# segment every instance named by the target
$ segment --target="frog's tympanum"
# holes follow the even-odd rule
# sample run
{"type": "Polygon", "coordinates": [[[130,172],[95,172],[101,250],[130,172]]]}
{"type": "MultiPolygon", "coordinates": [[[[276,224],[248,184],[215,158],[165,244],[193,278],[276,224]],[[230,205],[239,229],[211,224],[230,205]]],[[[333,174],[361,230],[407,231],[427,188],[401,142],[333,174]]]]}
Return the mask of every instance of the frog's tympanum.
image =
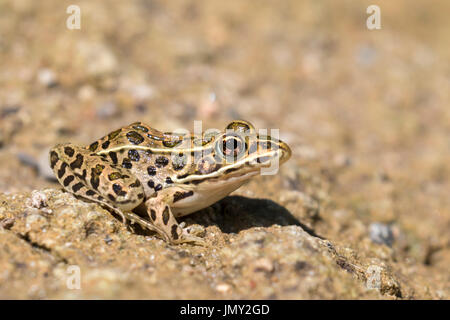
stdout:
{"type": "Polygon", "coordinates": [[[283,142],[269,136],[258,135],[252,125],[248,121],[232,121],[223,132],[215,131],[199,136],[160,132],[143,123],[137,122],[112,132],[88,146],[80,146],[68,143],[56,145],[50,152],[50,164],[58,180],[65,190],[81,198],[99,203],[121,216],[124,221],[129,220],[155,232],[165,240],[171,243],[191,242],[204,245],[204,241],[189,228],[185,228],[177,223],[176,217],[186,215],[209,206],[238,188],[265,167],[271,166],[274,161],[282,165],[291,155],[290,148],[283,142]],[[144,205],[149,218],[145,219],[131,211],[144,205]]]}

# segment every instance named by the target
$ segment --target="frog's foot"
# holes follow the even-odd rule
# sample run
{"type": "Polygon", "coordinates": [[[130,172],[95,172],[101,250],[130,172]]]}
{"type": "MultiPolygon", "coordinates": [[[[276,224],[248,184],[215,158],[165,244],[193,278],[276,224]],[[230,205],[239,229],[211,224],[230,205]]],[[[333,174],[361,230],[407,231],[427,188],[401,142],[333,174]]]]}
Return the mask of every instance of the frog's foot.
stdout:
{"type": "Polygon", "coordinates": [[[199,237],[201,238],[205,236],[206,231],[204,227],[196,224],[185,227],[185,223],[183,221],[180,225],[180,226],[183,230],[185,232],[190,235],[199,237]]]}
{"type": "Polygon", "coordinates": [[[182,243],[193,243],[196,245],[202,246],[206,246],[206,241],[197,235],[204,235],[205,231],[202,227],[197,228],[193,228],[193,226],[190,226],[185,228],[181,228],[181,234],[180,241],[176,241],[172,242],[177,244],[182,243]]]}
{"type": "Polygon", "coordinates": [[[156,232],[165,240],[173,244],[189,243],[193,243],[197,245],[206,245],[205,241],[201,238],[195,235],[196,234],[191,227],[183,228],[184,224],[179,225],[171,211],[170,207],[166,204],[159,201],[154,198],[149,198],[146,202],[150,219],[157,231],[156,232]]]}

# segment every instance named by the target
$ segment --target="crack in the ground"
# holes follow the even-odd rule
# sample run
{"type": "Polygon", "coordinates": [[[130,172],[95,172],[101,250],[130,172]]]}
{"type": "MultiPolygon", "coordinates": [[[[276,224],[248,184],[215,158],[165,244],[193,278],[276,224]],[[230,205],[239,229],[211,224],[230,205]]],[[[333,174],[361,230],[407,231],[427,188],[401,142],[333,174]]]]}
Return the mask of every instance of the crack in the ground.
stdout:
{"type": "Polygon", "coordinates": [[[13,232],[13,234],[30,245],[33,249],[40,251],[43,251],[48,254],[59,263],[61,262],[65,264],[68,264],[68,260],[66,258],[62,257],[51,249],[44,245],[40,244],[36,242],[31,239],[28,233],[22,234],[13,232]]]}

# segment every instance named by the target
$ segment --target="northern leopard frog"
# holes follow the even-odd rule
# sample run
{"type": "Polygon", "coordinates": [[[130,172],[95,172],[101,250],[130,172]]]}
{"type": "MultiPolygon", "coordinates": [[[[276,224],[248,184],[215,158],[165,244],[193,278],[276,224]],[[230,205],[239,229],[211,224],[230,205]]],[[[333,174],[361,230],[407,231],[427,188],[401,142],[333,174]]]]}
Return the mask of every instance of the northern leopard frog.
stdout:
{"type": "Polygon", "coordinates": [[[121,216],[124,221],[129,220],[155,232],[165,240],[171,243],[193,242],[197,244],[204,244],[203,240],[190,229],[178,224],[176,218],[206,207],[221,199],[236,189],[259,172],[262,167],[270,165],[273,159],[281,164],[290,158],[291,152],[286,143],[268,136],[258,135],[254,127],[248,122],[240,120],[231,122],[224,131],[210,131],[199,136],[160,132],[141,122],[137,122],[112,132],[88,146],[80,146],[69,143],[57,145],[50,150],[50,164],[58,180],[65,190],[82,198],[99,203],[121,216]],[[143,206],[150,219],[145,219],[131,211],[143,206]]]}

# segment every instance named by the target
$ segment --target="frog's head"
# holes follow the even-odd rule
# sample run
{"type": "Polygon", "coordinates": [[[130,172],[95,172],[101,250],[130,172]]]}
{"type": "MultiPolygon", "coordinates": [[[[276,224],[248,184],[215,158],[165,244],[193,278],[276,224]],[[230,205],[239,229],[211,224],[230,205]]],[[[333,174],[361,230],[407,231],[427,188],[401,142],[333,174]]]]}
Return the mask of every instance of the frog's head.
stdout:
{"type": "MultiPolygon", "coordinates": [[[[236,189],[253,176],[258,174],[264,168],[275,168],[288,160],[291,155],[291,151],[288,145],[282,141],[266,135],[258,134],[252,124],[243,120],[232,121],[223,131],[208,131],[204,133],[201,145],[194,146],[192,155],[191,164],[188,171],[176,177],[176,182],[198,188],[210,189],[219,188],[224,188],[233,190],[236,189]]],[[[277,170],[269,170],[276,174],[277,170]]]]}

